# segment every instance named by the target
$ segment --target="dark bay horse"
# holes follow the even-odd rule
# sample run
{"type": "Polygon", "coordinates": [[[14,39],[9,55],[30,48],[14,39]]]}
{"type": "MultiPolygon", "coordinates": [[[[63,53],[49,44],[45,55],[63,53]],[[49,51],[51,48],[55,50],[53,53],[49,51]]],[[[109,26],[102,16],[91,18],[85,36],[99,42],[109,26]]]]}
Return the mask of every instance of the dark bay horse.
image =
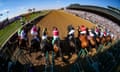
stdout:
{"type": "Polygon", "coordinates": [[[72,36],[70,40],[69,36],[67,36],[64,41],[68,44],[67,45],[71,51],[69,52],[73,53],[77,53],[77,41],[78,41],[73,35],[73,38],[72,36]]]}
{"type": "Polygon", "coordinates": [[[34,51],[36,52],[40,50],[40,42],[41,40],[39,36],[34,36],[31,41],[31,43],[30,54],[33,50],[34,51]]]}
{"type": "Polygon", "coordinates": [[[27,49],[29,44],[29,43],[28,39],[29,41],[28,36],[28,31],[26,27],[23,27],[21,31],[20,36],[18,36],[18,47],[22,49],[27,49]]]}
{"type": "Polygon", "coordinates": [[[44,53],[51,51],[53,51],[53,47],[52,43],[50,39],[44,39],[46,40],[41,40],[40,45],[41,51],[44,53]]]}

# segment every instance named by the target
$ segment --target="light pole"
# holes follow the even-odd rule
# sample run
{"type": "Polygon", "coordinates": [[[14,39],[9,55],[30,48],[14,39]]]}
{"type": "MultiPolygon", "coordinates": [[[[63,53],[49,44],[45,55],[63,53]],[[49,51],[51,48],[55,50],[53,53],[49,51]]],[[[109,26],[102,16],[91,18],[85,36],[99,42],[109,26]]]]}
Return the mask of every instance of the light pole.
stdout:
{"type": "Polygon", "coordinates": [[[4,14],[0,13],[0,20],[1,18],[3,15],[4,14]]]}
{"type": "Polygon", "coordinates": [[[33,8],[33,14],[35,12],[35,8],[33,8]]]}
{"type": "Polygon", "coordinates": [[[7,16],[7,20],[9,24],[9,18],[8,17],[9,11],[7,10],[6,12],[7,16]]]}
{"type": "Polygon", "coordinates": [[[7,18],[8,19],[9,10],[7,10],[5,11],[7,18]]]}

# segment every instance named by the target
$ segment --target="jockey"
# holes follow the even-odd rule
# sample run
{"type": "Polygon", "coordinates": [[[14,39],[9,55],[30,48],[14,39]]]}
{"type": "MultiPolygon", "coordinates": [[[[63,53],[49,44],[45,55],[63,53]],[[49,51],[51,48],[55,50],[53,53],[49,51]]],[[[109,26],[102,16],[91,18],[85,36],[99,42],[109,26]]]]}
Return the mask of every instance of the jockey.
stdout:
{"type": "Polygon", "coordinates": [[[90,41],[90,38],[95,36],[91,29],[88,30],[89,34],[88,38],[90,41]]]}
{"type": "Polygon", "coordinates": [[[93,34],[91,29],[87,30],[89,31],[89,36],[94,37],[94,34],[93,34]]]}
{"type": "Polygon", "coordinates": [[[18,37],[20,40],[21,36],[20,38],[22,29],[21,27],[20,30],[19,28],[17,34],[18,32],[18,37]]]}
{"type": "Polygon", "coordinates": [[[100,32],[98,27],[96,27],[95,29],[95,33],[98,37],[99,36],[99,32],[100,32]]]}
{"type": "Polygon", "coordinates": [[[69,30],[68,34],[68,38],[71,40],[73,37],[74,39],[74,33],[75,31],[73,27],[69,30]]]}
{"type": "Polygon", "coordinates": [[[106,31],[102,32],[105,34],[102,35],[106,36],[107,36],[107,35],[106,31]]]}
{"type": "Polygon", "coordinates": [[[112,33],[110,33],[111,39],[115,38],[114,37],[114,34],[112,33]]]}
{"type": "Polygon", "coordinates": [[[111,37],[111,39],[114,38],[114,34],[109,30],[108,29],[106,35],[111,37]]]}
{"type": "Polygon", "coordinates": [[[81,30],[80,34],[86,34],[87,33],[87,29],[83,24],[80,28],[80,32],[81,30]]]}
{"type": "Polygon", "coordinates": [[[32,36],[37,35],[38,35],[37,28],[35,25],[31,28],[31,35],[34,35],[32,36]]]}
{"type": "Polygon", "coordinates": [[[55,26],[53,29],[53,37],[52,44],[54,44],[55,40],[59,39],[59,32],[57,28],[55,26]]]}
{"type": "Polygon", "coordinates": [[[20,39],[28,40],[27,39],[27,34],[24,28],[23,28],[20,35],[20,39]]]}
{"type": "Polygon", "coordinates": [[[111,35],[111,31],[108,29],[106,29],[106,35],[109,36],[111,35]]]}
{"type": "Polygon", "coordinates": [[[42,34],[42,40],[47,40],[47,28],[44,28],[42,34]]]}
{"type": "Polygon", "coordinates": [[[101,29],[100,33],[100,37],[101,39],[104,35],[104,31],[105,30],[101,29]]]}

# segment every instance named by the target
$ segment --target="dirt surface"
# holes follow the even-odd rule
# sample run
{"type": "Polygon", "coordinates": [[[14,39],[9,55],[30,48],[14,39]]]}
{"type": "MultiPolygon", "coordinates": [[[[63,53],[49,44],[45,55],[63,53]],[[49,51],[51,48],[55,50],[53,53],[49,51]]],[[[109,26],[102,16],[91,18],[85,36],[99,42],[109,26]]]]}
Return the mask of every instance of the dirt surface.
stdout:
{"type": "MultiPolygon", "coordinates": [[[[37,25],[38,26],[41,28],[41,33],[44,27],[45,29],[45,26],[48,30],[48,36],[52,36],[52,30],[53,26],[56,26],[58,29],[60,33],[60,38],[62,39],[67,36],[67,26],[69,25],[73,25],[74,28],[78,27],[76,26],[84,25],[89,28],[91,28],[95,26],[95,24],[94,24],[89,21],[83,19],[79,17],[73,15],[69,13],[63,12],[65,11],[58,10],[54,10],[52,11],[41,20],[40,21],[37,25]]],[[[75,34],[77,37],[77,30],[75,34]]]]}

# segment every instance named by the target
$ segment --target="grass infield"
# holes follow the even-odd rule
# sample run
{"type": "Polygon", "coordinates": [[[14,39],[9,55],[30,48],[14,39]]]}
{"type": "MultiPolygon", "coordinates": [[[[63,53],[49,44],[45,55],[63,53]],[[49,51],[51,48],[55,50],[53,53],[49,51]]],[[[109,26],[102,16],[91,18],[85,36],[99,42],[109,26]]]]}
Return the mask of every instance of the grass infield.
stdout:
{"type": "MultiPolygon", "coordinates": [[[[0,48],[4,45],[11,36],[12,35],[21,27],[23,26],[21,25],[19,20],[16,20],[16,21],[11,24],[10,24],[1,30],[0,31],[0,48]]],[[[29,19],[29,21],[31,21],[38,17],[38,16],[42,16],[48,13],[50,11],[42,11],[38,13],[34,13],[30,14],[29,19]]],[[[26,21],[24,16],[23,19],[25,21],[26,21]]]]}

